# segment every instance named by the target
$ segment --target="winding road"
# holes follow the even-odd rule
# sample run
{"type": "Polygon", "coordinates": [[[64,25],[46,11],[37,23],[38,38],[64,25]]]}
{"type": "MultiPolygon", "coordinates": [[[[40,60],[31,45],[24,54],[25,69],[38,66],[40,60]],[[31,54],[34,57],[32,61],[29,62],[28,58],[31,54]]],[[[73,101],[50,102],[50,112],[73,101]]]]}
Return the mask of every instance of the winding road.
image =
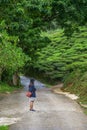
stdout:
{"type": "MultiPolygon", "coordinates": [[[[5,117],[9,118],[14,119],[15,124],[10,125],[10,130],[87,130],[87,116],[83,114],[83,112],[80,106],[74,101],[63,95],[52,93],[50,89],[44,87],[44,84],[40,83],[39,81],[35,81],[35,83],[37,90],[37,99],[34,105],[36,111],[34,112],[29,111],[28,100],[28,98],[26,98],[25,93],[27,89],[27,87],[29,83],[29,79],[25,77],[21,77],[21,82],[25,89],[24,89],[19,93],[9,94],[3,98],[3,94],[1,97],[0,95],[0,118],[4,120],[5,117]]],[[[8,124],[10,124],[9,122],[8,124]]]]}

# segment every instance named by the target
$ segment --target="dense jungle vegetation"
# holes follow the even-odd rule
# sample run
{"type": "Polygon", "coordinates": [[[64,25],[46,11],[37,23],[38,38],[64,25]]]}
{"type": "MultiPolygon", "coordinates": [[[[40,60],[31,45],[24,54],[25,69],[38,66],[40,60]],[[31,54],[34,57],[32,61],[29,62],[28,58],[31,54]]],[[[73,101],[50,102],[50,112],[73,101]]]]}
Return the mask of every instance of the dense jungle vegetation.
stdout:
{"type": "Polygon", "coordinates": [[[49,40],[50,38],[50,43],[45,47],[41,50],[37,51],[38,59],[35,63],[34,66],[36,70],[37,68],[39,72],[43,73],[43,77],[51,80],[52,82],[60,80],[63,82],[64,82],[64,86],[68,88],[65,89],[68,90],[72,93],[76,93],[77,95],[81,97],[81,101],[84,101],[84,103],[87,103],[87,96],[86,92],[87,86],[86,82],[87,80],[87,59],[86,61],[87,55],[87,29],[84,27],[79,27],[79,31],[78,32],[74,32],[70,38],[67,38],[61,29],[53,31],[42,33],[43,36],[48,36],[49,40]],[[83,98],[84,95],[84,100],[83,98]]]}
{"type": "Polygon", "coordinates": [[[80,100],[84,103],[87,103],[87,95],[86,91],[87,85],[86,83],[87,79],[87,0],[47,0],[0,0],[0,86],[6,86],[6,84],[18,86],[18,79],[19,81],[18,74],[23,73],[29,76],[37,76],[44,79],[48,82],[50,81],[55,83],[58,81],[64,82],[65,89],[80,96],[80,100]]]}

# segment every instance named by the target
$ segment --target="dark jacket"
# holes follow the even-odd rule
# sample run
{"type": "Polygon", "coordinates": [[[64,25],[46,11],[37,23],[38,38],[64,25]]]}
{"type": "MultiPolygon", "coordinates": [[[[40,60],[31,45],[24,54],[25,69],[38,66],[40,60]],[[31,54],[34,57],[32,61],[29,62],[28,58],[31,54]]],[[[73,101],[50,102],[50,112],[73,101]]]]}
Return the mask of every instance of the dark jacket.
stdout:
{"type": "Polygon", "coordinates": [[[32,94],[31,97],[36,97],[36,89],[34,85],[33,86],[29,86],[29,90],[32,94]]]}

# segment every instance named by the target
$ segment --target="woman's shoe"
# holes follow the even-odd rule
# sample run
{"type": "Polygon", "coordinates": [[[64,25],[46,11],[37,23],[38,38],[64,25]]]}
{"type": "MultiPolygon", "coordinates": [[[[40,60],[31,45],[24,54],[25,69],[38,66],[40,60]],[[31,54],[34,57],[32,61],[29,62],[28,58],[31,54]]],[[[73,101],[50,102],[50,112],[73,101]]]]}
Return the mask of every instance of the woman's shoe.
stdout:
{"type": "Polygon", "coordinates": [[[30,109],[30,111],[36,111],[34,109],[30,109]]]}

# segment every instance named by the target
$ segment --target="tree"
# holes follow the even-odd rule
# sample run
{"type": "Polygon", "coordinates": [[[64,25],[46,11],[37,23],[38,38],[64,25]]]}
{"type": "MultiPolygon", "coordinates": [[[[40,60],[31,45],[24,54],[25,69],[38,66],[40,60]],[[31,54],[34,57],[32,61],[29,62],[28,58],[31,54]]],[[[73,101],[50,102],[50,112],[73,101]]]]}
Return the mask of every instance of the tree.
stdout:
{"type": "Polygon", "coordinates": [[[5,29],[9,35],[10,36],[15,36],[19,38],[18,42],[16,42],[18,47],[21,47],[24,53],[25,53],[31,57],[31,63],[26,63],[28,64],[24,67],[27,68],[32,67],[34,62],[32,61],[36,61],[38,57],[37,58],[36,52],[49,44],[49,40],[47,37],[43,37],[42,38],[41,33],[43,30],[46,31],[50,29],[48,28],[54,29],[53,26],[53,24],[57,26],[54,27],[63,28],[65,32],[68,36],[72,36],[71,35],[74,31],[76,29],[78,30],[77,26],[85,25],[87,20],[87,14],[86,16],[87,8],[87,1],[85,0],[76,0],[78,1],[72,0],[29,0],[15,0],[9,1],[11,0],[5,0],[3,1],[1,0],[0,13],[0,21],[6,20],[5,21],[6,25],[5,29]]]}
{"type": "Polygon", "coordinates": [[[87,60],[86,62],[87,54],[87,30],[85,26],[83,27],[79,27],[79,33],[75,32],[73,33],[72,37],[68,38],[64,35],[63,30],[59,29],[54,31],[52,31],[45,33],[50,39],[51,40],[50,44],[46,47],[42,48],[42,50],[37,51],[38,58],[37,62],[36,60],[34,66],[40,73],[41,71],[41,75],[44,74],[46,78],[50,78],[55,80],[56,79],[63,79],[69,74],[74,71],[80,70],[83,73],[87,71],[87,60]]]}
{"type": "Polygon", "coordinates": [[[1,79],[2,74],[6,69],[6,71],[10,71],[8,72],[12,74],[16,71],[18,71],[19,68],[22,68],[29,59],[23,52],[21,48],[16,46],[17,40],[18,42],[18,37],[13,36],[9,36],[4,28],[5,28],[5,25],[4,20],[0,25],[1,29],[0,38],[0,81],[1,79]]]}

